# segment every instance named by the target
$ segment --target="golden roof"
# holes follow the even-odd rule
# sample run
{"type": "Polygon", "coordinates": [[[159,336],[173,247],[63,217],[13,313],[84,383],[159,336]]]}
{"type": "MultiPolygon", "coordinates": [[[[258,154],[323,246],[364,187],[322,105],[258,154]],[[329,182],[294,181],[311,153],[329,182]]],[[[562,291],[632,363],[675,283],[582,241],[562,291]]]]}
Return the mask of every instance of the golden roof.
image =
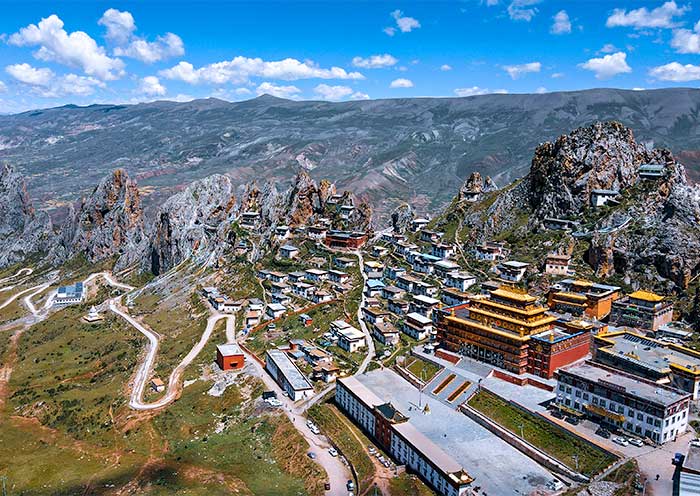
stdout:
{"type": "Polygon", "coordinates": [[[554,297],[559,296],[563,297],[577,300],[582,301],[587,301],[587,296],[583,295],[577,293],[561,291],[562,292],[558,292],[554,293],[554,297]]]}
{"type": "Polygon", "coordinates": [[[629,295],[630,298],[656,303],[664,300],[664,297],[648,291],[642,290],[637,290],[629,295]]]}
{"type": "Polygon", "coordinates": [[[588,287],[592,286],[594,284],[590,281],[584,280],[575,280],[573,283],[574,285],[588,287]]]}
{"type": "Polygon", "coordinates": [[[501,288],[491,291],[491,295],[498,296],[509,299],[514,300],[525,302],[534,302],[538,299],[525,292],[517,292],[512,289],[508,289],[502,286],[501,288]]]}

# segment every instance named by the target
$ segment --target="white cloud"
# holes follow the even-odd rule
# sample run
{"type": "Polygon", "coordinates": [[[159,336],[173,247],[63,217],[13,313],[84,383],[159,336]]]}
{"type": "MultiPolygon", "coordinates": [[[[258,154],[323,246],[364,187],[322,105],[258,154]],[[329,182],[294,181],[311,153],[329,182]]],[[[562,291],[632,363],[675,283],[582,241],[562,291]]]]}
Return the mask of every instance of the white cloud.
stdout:
{"type": "Polygon", "coordinates": [[[606,21],[606,27],[632,27],[636,29],[653,28],[671,28],[677,25],[673,18],[684,15],[689,9],[688,5],[679,7],[674,1],[668,1],[659,7],[655,8],[651,11],[644,7],[628,11],[625,9],[616,8],[606,21]]]}
{"type": "Polygon", "coordinates": [[[578,65],[584,69],[589,70],[595,73],[595,77],[600,80],[607,79],[619,74],[632,72],[631,68],[626,61],[626,52],[615,52],[617,53],[605,55],[601,58],[591,58],[586,62],[578,65]]]}
{"type": "Polygon", "coordinates": [[[448,71],[452,70],[452,68],[451,66],[447,64],[443,64],[440,68],[441,71],[448,71]]]}
{"type": "Polygon", "coordinates": [[[7,87],[4,82],[0,81],[0,92],[5,92],[7,89],[7,87]]]}
{"type": "Polygon", "coordinates": [[[357,92],[353,93],[350,98],[353,100],[367,100],[371,98],[368,94],[361,92],[357,92]]]}
{"type": "Polygon", "coordinates": [[[695,54],[700,54],[700,20],[695,25],[693,31],[686,29],[681,29],[674,31],[673,37],[671,41],[671,46],[676,49],[676,53],[695,54]]]}
{"type": "Polygon", "coordinates": [[[507,9],[509,15],[512,20],[530,22],[538,12],[538,9],[534,6],[540,3],[543,0],[513,0],[510,4],[507,9]]]}
{"type": "Polygon", "coordinates": [[[477,86],[474,86],[469,88],[457,88],[453,90],[455,94],[460,97],[465,97],[481,95],[490,94],[506,94],[507,90],[503,89],[491,90],[486,88],[482,88],[477,86]]]}
{"type": "Polygon", "coordinates": [[[513,79],[518,79],[521,75],[529,73],[536,73],[540,72],[541,68],[541,62],[531,62],[523,64],[515,65],[509,65],[502,67],[509,75],[513,79]]]}
{"type": "Polygon", "coordinates": [[[394,19],[396,23],[396,27],[388,27],[384,28],[384,31],[387,35],[392,36],[397,32],[397,29],[402,32],[405,33],[411,32],[413,29],[417,29],[421,27],[420,22],[416,19],[408,16],[404,16],[403,12],[399,10],[395,10],[390,14],[394,19]]]}
{"type": "Polygon", "coordinates": [[[689,64],[683,65],[677,62],[672,62],[665,65],[655,67],[650,70],[649,74],[656,79],[664,81],[679,82],[684,82],[700,80],[700,66],[689,64]]]}
{"type": "Polygon", "coordinates": [[[98,79],[93,77],[80,76],[75,74],[68,74],[64,76],[58,77],[48,68],[35,68],[27,63],[8,65],[5,69],[8,74],[18,81],[31,87],[32,92],[43,97],[51,98],[68,95],[85,96],[93,94],[96,87],[105,87],[104,83],[98,79]]]}
{"type": "Polygon", "coordinates": [[[248,95],[252,94],[252,92],[249,88],[243,87],[239,87],[234,90],[234,93],[238,95],[248,95]]]}
{"type": "Polygon", "coordinates": [[[133,16],[130,12],[126,11],[123,12],[116,9],[111,8],[106,11],[97,23],[106,27],[107,31],[105,37],[117,44],[124,44],[129,40],[136,28],[133,16]]]}
{"type": "Polygon", "coordinates": [[[49,68],[42,68],[38,69],[26,63],[22,63],[20,64],[9,65],[4,69],[10,76],[23,83],[31,85],[42,86],[47,86],[53,79],[55,75],[49,68]]]}
{"type": "Polygon", "coordinates": [[[600,53],[613,53],[619,51],[617,47],[611,43],[607,43],[597,52],[600,53]]]}
{"type": "Polygon", "coordinates": [[[391,67],[397,63],[398,59],[389,54],[385,54],[381,55],[375,55],[365,58],[357,56],[352,59],[352,65],[356,67],[371,69],[391,67]]]}
{"type": "Polygon", "coordinates": [[[79,67],[87,74],[106,80],[116,79],[122,75],[124,64],[120,59],[109,57],[105,52],[104,48],[100,46],[86,32],[78,31],[68,33],[63,29],[64,23],[58,16],[52,15],[41,20],[38,25],[32,24],[20,29],[20,31],[11,35],[8,40],[10,44],[18,46],[36,46],[40,48],[33,54],[37,59],[55,62],[73,67],[79,67]]]}
{"type": "Polygon", "coordinates": [[[558,72],[551,74],[551,78],[556,79],[562,78],[565,76],[564,73],[558,72]]]}
{"type": "Polygon", "coordinates": [[[486,0],[486,5],[490,7],[493,6],[498,5],[499,1],[500,0],[486,0]]]}
{"type": "Polygon", "coordinates": [[[155,76],[147,76],[141,79],[138,90],[142,94],[150,96],[162,96],[166,94],[167,90],[165,86],[161,84],[159,78],[155,76]]]}
{"type": "Polygon", "coordinates": [[[570,18],[565,10],[560,10],[553,18],[554,22],[550,30],[552,34],[566,34],[571,33],[572,29],[570,18]]]}
{"type": "Polygon", "coordinates": [[[297,87],[292,85],[284,86],[279,86],[269,82],[263,82],[256,88],[256,92],[258,95],[269,94],[276,97],[285,98],[292,98],[297,97],[301,90],[297,87]]]}
{"type": "Polygon", "coordinates": [[[394,79],[390,84],[390,88],[412,88],[414,85],[412,81],[408,79],[404,78],[394,79]]]}
{"type": "Polygon", "coordinates": [[[316,86],[314,90],[315,95],[322,99],[327,100],[340,100],[348,96],[352,95],[353,89],[347,86],[337,85],[333,86],[322,83],[316,86]]]}
{"type": "Polygon", "coordinates": [[[185,53],[183,40],[178,36],[169,32],[156,38],[156,41],[148,41],[144,38],[135,36],[136,26],[131,12],[108,9],[97,23],[107,28],[106,38],[116,44],[113,55],[133,58],[149,64],[175,56],[180,56],[185,53]]]}
{"type": "Polygon", "coordinates": [[[339,67],[332,67],[328,69],[321,68],[309,61],[304,62],[291,58],[278,61],[265,61],[259,58],[250,58],[239,56],[231,60],[210,64],[196,69],[191,63],[183,61],[171,68],[159,72],[160,76],[170,79],[180,80],[191,84],[206,83],[220,84],[229,83],[246,83],[250,77],[259,77],[289,81],[293,80],[317,78],[322,79],[345,79],[352,80],[365,79],[360,72],[348,72],[339,67]]]}
{"type": "Polygon", "coordinates": [[[156,41],[150,42],[141,38],[132,40],[126,47],[116,47],[114,51],[114,55],[133,58],[149,64],[172,57],[185,55],[184,44],[179,36],[172,33],[167,33],[157,38],[156,41]]]}
{"type": "Polygon", "coordinates": [[[543,86],[539,86],[535,91],[536,94],[543,94],[548,92],[547,88],[543,86]]]}

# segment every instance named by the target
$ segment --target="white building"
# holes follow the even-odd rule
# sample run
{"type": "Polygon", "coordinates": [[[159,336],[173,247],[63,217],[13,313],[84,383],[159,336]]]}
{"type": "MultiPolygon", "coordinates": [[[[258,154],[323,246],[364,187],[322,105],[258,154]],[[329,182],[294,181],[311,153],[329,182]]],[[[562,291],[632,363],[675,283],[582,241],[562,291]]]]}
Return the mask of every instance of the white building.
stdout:
{"type": "Polygon", "coordinates": [[[456,271],[457,272],[452,272],[446,275],[443,281],[447,287],[456,289],[463,292],[476,283],[477,280],[475,276],[464,272],[456,271]]]}
{"type": "Polygon", "coordinates": [[[59,287],[56,294],[53,299],[52,304],[54,306],[66,306],[81,303],[85,297],[86,291],[82,282],[78,282],[72,285],[64,286],[59,287]]]}
{"type": "Polygon", "coordinates": [[[271,319],[276,319],[284,315],[286,311],[286,307],[284,305],[277,303],[271,303],[267,305],[266,315],[271,319]]]}
{"type": "Polygon", "coordinates": [[[574,274],[570,267],[570,262],[571,258],[570,255],[553,253],[548,255],[547,255],[545,263],[545,273],[553,275],[563,275],[565,276],[574,274]]]}
{"type": "Polygon", "coordinates": [[[500,264],[495,268],[500,278],[512,282],[519,282],[523,279],[530,264],[524,262],[514,261],[508,261],[500,264]]]}
{"type": "Polygon", "coordinates": [[[294,401],[310,397],[313,393],[313,387],[302,373],[283,350],[275,349],[266,351],[266,361],[265,368],[277,383],[289,396],[294,401]]]}
{"type": "Polygon", "coordinates": [[[653,382],[601,365],[585,362],[585,363],[560,369],[556,373],[558,382],[556,391],[557,395],[556,402],[564,407],[575,410],[596,421],[610,424],[641,437],[648,438],[658,443],[664,443],[685,432],[688,424],[688,417],[691,394],[653,382]]]}
{"type": "Polygon", "coordinates": [[[413,312],[406,315],[403,326],[402,331],[409,336],[417,340],[423,340],[428,338],[432,331],[432,320],[420,314],[413,312]]]}
{"type": "Polygon", "coordinates": [[[338,346],[342,349],[348,352],[353,353],[366,346],[366,342],[364,333],[348,323],[344,321],[334,321],[331,325],[331,329],[338,337],[338,346]]]}

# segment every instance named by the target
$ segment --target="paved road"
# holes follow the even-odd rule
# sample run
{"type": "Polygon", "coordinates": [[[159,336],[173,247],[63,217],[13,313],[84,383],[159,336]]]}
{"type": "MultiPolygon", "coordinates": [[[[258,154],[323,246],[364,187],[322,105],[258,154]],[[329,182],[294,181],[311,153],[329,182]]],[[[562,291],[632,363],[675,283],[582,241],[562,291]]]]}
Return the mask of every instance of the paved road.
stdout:
{"type": "Polygon", "coordinates": [[[360,250],[358,250],[353,253],[357,256],[360,270],[363,280],[363,290],[361,294],[361,299],[359,307],[358,305],[357,317],[360,327],[364,334],[367,344],[367,353],[364,358],[357,371],[356,374],[361,374],[365,372],[371,360],[375,355],[375,346],[371,334],[364,321],[363,314],[363,310],[366,304],[366,299],[364,290],[367,282],[367,275],[364,269],[364,261],[363,256],[360,250]]]}
{"type": "Polygon", "coordinates": [[[200,339],[170,374],[165,395],[154,402],[147,403],[142,400],[145,388],[152,371],[157,354],[160,338],[158,334],[140,323],[119,307],[120,297],[109,300],[109,310],[121,317],[136,329],[147,337],[148,341],[146,357],[137,370],[134,380],[129,406],[136,410],[151,410],[161,408],[173,402],[178,396],[181,389],[180,380],[185,369],[199,354],[209,340],[216,324],[222,318],[233,320],[235,316],[216,314],[212,315],[207,321],[207,325],[200,339]]]}
{"type": "Polygon", "coordinates": [[[276,392],[278,398],[283,404],[282,409],[297,430],[309,444],[311,450],[316,456],[315,460],[326,472],[331,488],[329,494],[346,494],[345,487],[346,481],[352,479],[350,471],[337,457],[333,457],[327,452],[331,446],[323,436],[313,434],[306,424],[306,419],[304,415],[305,408],[296,405],[287,397],[279,386],[265,370],[259,362],[244,350],[246,359],[255,375],[260,378],[268,389],[276,392]]]}

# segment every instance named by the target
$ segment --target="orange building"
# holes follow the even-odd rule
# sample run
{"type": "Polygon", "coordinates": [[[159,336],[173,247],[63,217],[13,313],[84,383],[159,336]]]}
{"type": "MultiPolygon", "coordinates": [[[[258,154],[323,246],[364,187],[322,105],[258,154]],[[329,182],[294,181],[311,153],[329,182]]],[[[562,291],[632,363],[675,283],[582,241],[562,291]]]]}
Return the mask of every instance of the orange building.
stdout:
{"type": "Polygon", "coordinates": [[[569,313],[575,316],[594,318],[599,320],[608,316],[611,312],[613,302],[620,297],[621,287],[599,284],[583,280],[565,279],[552,286],[548,296],[548,305],[551,309],[561,313],[569,313]]]}
{"type": "Polygon", "coordinates": [[[217,345],[217,353],[216,362],[221,370],[238,370],[243,368],[245,361],[244,355],[240,347],[234,343],[229,343],[231,344],[217,345]]]}
{"type": "Polygon", "coordinates": [[[553,328],[557,318],[546,313],[549,308],[539,304],[536,297],[512,288],[503,287],[490,291],[489,296],[481,295],[474,296],[468,303],[440,310],[438,314],[437,338],[443,348],[502,368],[517,374],[529,372],[539,376],[551,378],[555,369],[584,357],[589,351],[590,331],[586,329],[553,328]]]}

